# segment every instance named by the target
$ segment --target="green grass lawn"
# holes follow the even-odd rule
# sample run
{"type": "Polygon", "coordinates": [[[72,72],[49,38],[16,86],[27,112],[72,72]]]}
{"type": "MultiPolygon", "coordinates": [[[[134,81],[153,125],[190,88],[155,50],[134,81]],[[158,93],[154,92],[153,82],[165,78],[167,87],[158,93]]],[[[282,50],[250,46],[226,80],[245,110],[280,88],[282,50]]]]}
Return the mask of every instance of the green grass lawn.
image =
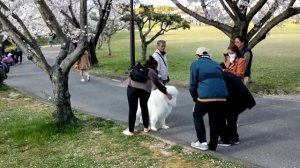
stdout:
{"type": "Polygon", "coordinates": [[[189,149],[185,149],[180,145],[165,143],[149,136],[141,133],[131,137],[126,137],[121,133],[124,127],[107,120],[100,119],[77,112],[76,115],[80,120],[75,124],[71,125],[59,125],[54,123],[51,116],[53,109],[51,105],[45,104],[37,101],[7,87],[0,86],[0,168],[23,167],[51,167],[55,168],[60,167],[105,167],[109,168],[114,167],[142,167],[153,167],[157,168],[162,167],[176,167],[191,168],[197,167],[206,168],[221,167],[228,168],[234,167],[238,168],[246,166],[240,165],[220,159],[208,153],[196,152],[189,149]]]}
{"type": "MultiPolygon", "coordinates": [[[[283,94],[300,92],[300,49],[299,45],[300,41],[300,25],[286,23],[285,25],[273,29],[264,41],[258,44],[253,50],[254,55],[252,69],[252,82],[250,88],[252,92],[267,94],[283,94]]],[[[229,43],[229,39],[221,32],[214,28],[208,26],[206,27],[193,27],[189,30],[178,30],[167,33],[157,39],[165,39],[167,42],[167,49],[169,64],[171,82],[177,84],[186,86],[188,84],[189,74],[189,66],[194,59],[195,51],[198,47],[203,46],[208,47],[212,55],[212,58],[219,62],[223,61],[222,53],[226,52],[226,49],[229,43]]],[[[95,67],[91,70],[97,74],[112,76],[125,76],[130,65],[129,38],[129,34],[126,30],[118,33],[113,37],[112,43],[113,57],[106,57],[106,47],[104,42],[102,49],[97,51],[99,59],[101,63],[99,67],[95,67]]],[[[136,34],[136,61],[141,58],[140,42],[138,34],[136,34]]],[[[148,48],[148,55],[153,53],[155,49],[155,41],[148,48]]]]}

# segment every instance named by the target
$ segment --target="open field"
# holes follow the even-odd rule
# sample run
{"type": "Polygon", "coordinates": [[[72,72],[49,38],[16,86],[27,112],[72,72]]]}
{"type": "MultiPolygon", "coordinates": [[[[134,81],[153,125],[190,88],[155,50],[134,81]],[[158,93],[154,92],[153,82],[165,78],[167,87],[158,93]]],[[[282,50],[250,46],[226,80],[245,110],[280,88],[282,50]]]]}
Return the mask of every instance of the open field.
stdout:
{"type": "MultiPolygon", "coordinates": [[[[252,82],[250,88],[252,92],[267,94],[283,94],[300,92],[300,49],[299,45],[300,41],[300,25],[286,23],[285,25],[279,26],[273,29],[268,37],[256,46],[253,50],[254,55],[252,69],[252,82]]],[[[170,74],[171,82],[182,85],[187,85],[189,77],[189,66],[194,59],[195,51],[198,47],[203,46],[208,47],[214,59],[218,62],[222,62],[223,56],[221,54],[225,52],[229,42],[228,38],[221,32],[214,28],[208,26],[206,27],[193,27],[189,30],[180,30],[172,31],[158,38],[167,40],[167,50],[170,69],[170,74]]],[[[112,43],[113,57],[106,57],[106,45],[104,42],[102,49],[98,51],[99,61],[101,62],[99,67],[94,67],[92,71],[98,74],[113,76],[125,76],[130,65],[129,48],[129,34],[126,30],[118,33],[113,37],[112,43]]],[[[138,34],[136,34],[136,61],[141,58],[140,42],[138,34]]],[[[152,54],[155,48],[155,41],[148,48],[148,54],[152,54]]]]}
{"type": "Polygon", "coordinates": [[[76,111],[76,115],[80,120],[76,124],[70,125],[59,125],[53,122],[51,115],[54,108],[50,105],[39,102],[7,87],[0,86],[0,168],[21,167],[104,167],[110,168],[115,167],[182,167],[186,168],[193,167],[209,168],[216,167],[222,167],[226,168],[233,167],[239,168],[244,166],[238,165],[218,158],[208,153],[196,152],[186,149],[179,145],[165,143],[142,133],[131,137],[126,137],[121,133],[124,127],[107,120],[86,115],[76,111]]]}

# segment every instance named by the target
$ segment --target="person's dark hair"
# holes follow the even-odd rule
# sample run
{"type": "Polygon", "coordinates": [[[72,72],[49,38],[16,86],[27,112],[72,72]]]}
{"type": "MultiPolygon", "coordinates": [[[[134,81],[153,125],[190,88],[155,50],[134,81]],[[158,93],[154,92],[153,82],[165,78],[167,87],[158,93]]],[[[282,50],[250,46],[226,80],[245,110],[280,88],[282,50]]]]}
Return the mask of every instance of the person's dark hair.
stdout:
{"type": "Polygon", "coordinates": [[[146,66],[149,68],[155,69],[156,71],[156,68],[158,65],[157,61],[150,55],[148,59],[146,61],[146,66]]]}
{"type": "Polygon", "coordinates": [[[233,51],[237,54],[236,58],[238,58],[243,57],[243,56],[240,51],[238,47],[235,45],[231,45],[227,48],[233,51]]]}
{"type": "Polygon", "coordinates": [[[242,42],[245,47],[249,46],[248,45],[248,42],[244,37],[239,35],[240,36],[236,36],[235,39],[237,39],[241,42],[242,42]]]}

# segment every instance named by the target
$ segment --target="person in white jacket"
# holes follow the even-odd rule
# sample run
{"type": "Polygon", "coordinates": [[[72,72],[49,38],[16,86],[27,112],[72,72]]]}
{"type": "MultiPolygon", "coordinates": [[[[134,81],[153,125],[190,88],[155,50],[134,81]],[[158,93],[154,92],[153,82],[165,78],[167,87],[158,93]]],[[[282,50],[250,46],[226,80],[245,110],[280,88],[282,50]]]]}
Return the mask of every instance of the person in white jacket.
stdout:
{"type": "Polygon", "coordinates": [[[169,80],[168,64],[165,50],[166,46],[166,41],[164,40],[161,40],[157,41],[157,47],[156,51],[152,55],[154,59],[158,62],[157,71],[158,69],[158,75],[163,84],[164,84],[168,83],[170,79],[169,80]]]}

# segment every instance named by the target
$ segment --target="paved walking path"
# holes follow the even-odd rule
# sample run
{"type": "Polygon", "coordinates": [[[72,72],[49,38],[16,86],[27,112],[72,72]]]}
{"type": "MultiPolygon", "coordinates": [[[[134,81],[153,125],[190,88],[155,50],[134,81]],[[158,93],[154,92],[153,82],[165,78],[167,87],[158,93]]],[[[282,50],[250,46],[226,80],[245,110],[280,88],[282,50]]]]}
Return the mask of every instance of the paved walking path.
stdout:
{"type": "MultiPolygon", "coordinates": [[[[230,147],[217,147],[217,153],[226,158],[231,160],[249,164],[253,167],[286,168],[300,167],[300,106],[300,96],[286,98],[280,97],[280,99],[274,98],[256,98],[257,104],[251,111],[246,111],[240,115],[239,122],[240,144],[230,147]]],[[[126,95],[126,87],[121,86],[120,82],[114,80],[92,76],[91,82],[81,83],[79,75],[71,71],[70,76],[69,85],[70,89],[72,106],[88,113],[106,118],[115,120],[121,123],[127,123],[128,109],[126,95]]],[[[165,130],[161,130],[151,133],[157,136],[184,145],[189,146],[190,142],[196,139],[192,116],[192,109],[193,103],[187,90],[179,88],[178,105],[173,111],[167,119],[166,124],[172,128],[165,130]]],[[[52,95],[52,87],[49,77],[25,58],[23,64],[12,67],[8,78],[5,83],[37,98],[47,100],[47,94],[52,95]]],[[[53,62],[57,52],[57,48],[44,48],[43,51],[47,55],[47,59],[53,62]]],[[[206,125],[207,123],[207,115],[206,118],[206,125]]]]}

